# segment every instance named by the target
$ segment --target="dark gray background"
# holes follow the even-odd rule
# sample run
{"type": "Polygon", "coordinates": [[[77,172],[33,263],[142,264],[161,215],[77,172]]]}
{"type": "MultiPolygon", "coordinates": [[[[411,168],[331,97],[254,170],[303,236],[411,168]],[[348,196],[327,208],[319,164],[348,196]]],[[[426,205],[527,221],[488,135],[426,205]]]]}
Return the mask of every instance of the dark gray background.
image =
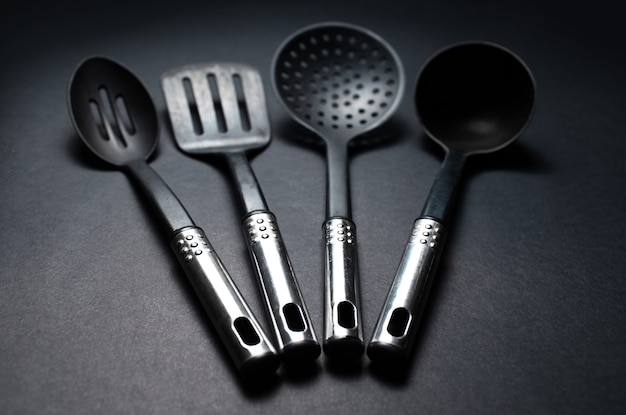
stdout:
{"type": "Polygon", "coordinates": [[[619,413],[626,408],[626,248],[625,238],[626,104],[623,7],[620,2],[480,1],[276,1],[176,2],[92,1],[39,2],[4,0],[0,17],[0,247],[0,413],[619,413]],[[298,142],[303,132],[288,119],[270,88],[270,62],[283,38],[304,25],[327,20],[346,21],[372,29],[393,45],[403,61],[408,81],[403,105],[375,142],[353,148],[351,165],[354,218],[358,228],[365,333],[369,337],[406,242],[442,159],[442,152],[424,136],[412,108],[412,87],[419,68],[428,56],[452,42],[481,39],[499,43],[519,53],[535,74],[538,90],[535,118],[519,141],[504,151],[472,160],[412,361],[403,373],[391,374],[373,370],[365,357],[357,368],[336,368],[322,357],[313,369],[280,373],[260,386],[240,382],[156,223],[124,175],[106,167],[87,152],[71,127],[66,105],[67,81],[78,62],[89,55],[105,55],[124,63],[144,81],[162,114],[161,145],[152,165],[172,187],[211,240],[242,292],[268,327],[240,231],[240,213],[236,195],[222,164],[189,159],[174,146],[158,78],[165,70],[184,64],[208,61],[239,61],[258,67],[264,79],[274,133],[273,143],[252,164],[277,217],[319,336],[322,328],[322,223],[324,218],[325,164],[322,146],[298,142]]]}

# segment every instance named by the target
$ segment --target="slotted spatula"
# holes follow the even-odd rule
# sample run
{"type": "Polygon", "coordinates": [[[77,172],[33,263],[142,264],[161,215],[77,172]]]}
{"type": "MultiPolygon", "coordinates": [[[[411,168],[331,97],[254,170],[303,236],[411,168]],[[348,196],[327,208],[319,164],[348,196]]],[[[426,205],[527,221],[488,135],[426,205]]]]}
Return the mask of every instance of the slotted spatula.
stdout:
{"type": "Polygon", "coordinates": [[[182,151],[190,155],[221,154],[225,156],[236,183],[246,215],[243,220],[243,230],[277,340],[279,348],[286,360],[312,360],[318,357],[321,350],[317,340],[274,215],[269,210],[246,154],[249,150],[265,148],[269,143],[271,138],[262,80],[258,72],[249,66],[235,63],[204,63],[184,66],[167,71],[162,77],[162,86],[176,142],[182,151]]]}

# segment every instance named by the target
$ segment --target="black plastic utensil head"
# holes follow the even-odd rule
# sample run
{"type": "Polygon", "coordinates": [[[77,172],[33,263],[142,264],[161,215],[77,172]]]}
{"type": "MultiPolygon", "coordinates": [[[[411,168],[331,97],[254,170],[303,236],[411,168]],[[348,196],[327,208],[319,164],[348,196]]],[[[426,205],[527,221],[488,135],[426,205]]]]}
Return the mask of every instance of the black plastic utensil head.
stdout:
{"type": "Polygon", "coordinates": [[[79,65],[71,77],[68,95],[68,102],[71,118],[75,128],[84,143],[97,155],[104,160],[116,166],[122,166],[132,161],[147,159],[155,149],[158,143],[158,124],[157,113],[150,95],[137,77],[126,68],[112,60],[101,57],[93,57],[85,60],[79,65]]]}
{"type": "Polygon", "coordinates": [[[418,76],[415,92],[415,104],[418,115],[427,134],[446,149],[458,151],[466,154],[487,153],[503,148],[518,138],[529,123],[534,108],[535,98],[535,82],[531,72],[524,62],[510,50],[496,44],[484,42],[464,42],[447,47],[434,54],[424,65],[418,76]]]}
{"type": "Polygon", "coordinates": [[[350,139],[380,125],[394,112],[400,101],[404,87],[404,75],[400,59],[392,48],[380,37],[367,29],[344,23],[329,22],[308,26],[292,34],[279,48],[273,60],[272,79],[275,92],[287,111],[299,122],[325,139],[350,139]]]}
{"type": "Polygon", "coordinates": [[[262,149],[269,144],[271,137],[262,79],[257,70],[247,65],[236,63],[204,63],[183,66],[169,71],[162,75],[162,86],[176,142],[182,151],[192,154],[202,154],[236,152],[262,149]]]}

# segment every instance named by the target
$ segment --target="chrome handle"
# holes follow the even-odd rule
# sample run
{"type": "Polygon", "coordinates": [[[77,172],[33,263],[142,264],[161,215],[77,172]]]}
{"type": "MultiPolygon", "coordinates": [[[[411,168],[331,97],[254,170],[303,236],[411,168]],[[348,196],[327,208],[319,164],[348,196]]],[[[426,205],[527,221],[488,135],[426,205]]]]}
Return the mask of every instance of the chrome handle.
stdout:
{"type": "Polygon", "coordinates": [[[356,230],[354,223],[348,219],[335,217],[327,220],[324,224],[323,229],[326,243],[325,250],[325,305],[324,352],[331,357],[358,357],[363,353],[364,347],[360,305],[356,230]]]}
{"type": "Polygon", "coordinates": [[[372,361],[389,362],[401,362],[407,358],[415,340],[420,318],[436,271],[437,265],[445,239],[445,230],[443,225],[438,221],[428,218],[419,218],[414,222],[411,236],[407,245],[378,320],[366,353],[372,361]]]}
{"type": "Polygon", "coordinates": [[[260,372],[274,371],[278,368],[279,360],[277,353],[241,295],[206,237],[202,229],[197,227],[187,227],[174,233],[170,244],[187,276],[193,286],[217,332],[242,376],[252,376],[260,372]]]}
{"type": "Polygon", "coordinates": [[[254,263],[261,290],[263,294],[267,310],[275,332],[279,351],[281,351],[286,361],[314,360],[319,356],[321,349],[314,332],[313,326],[296,280],[295,275],[279,230],[275,216],[269,211],[257,211],[247,216],[243,222],[243,229],[248,245],[249,251],[254,263]]]}

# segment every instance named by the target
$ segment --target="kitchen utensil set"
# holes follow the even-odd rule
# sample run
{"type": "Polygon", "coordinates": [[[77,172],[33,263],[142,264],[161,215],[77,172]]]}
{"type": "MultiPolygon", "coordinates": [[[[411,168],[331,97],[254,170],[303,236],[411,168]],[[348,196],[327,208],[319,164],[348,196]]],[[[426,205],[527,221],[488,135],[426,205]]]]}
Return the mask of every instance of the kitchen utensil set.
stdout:
{"type": "MultiPolygon", "coordinates": [[[[271,135],[261,77],[253,67],[234,63],[212,63],[189,65],[170,70],[162,76],[162,87],[176,143],[182,152],[195,157],[217,153],[226,159],[239,193],[244,213],[242,222],[243,232],[274,333],[276,349],[248,307],[203,230],[196,226],[177,197],[146,161],[158,144],[158,114],[146,88],[130,71],[112,60],[95,56],[80,63],[71,78],[68,95],[69,113],[77,133],[91,151],[129,176],[156,210],[174,253],[243,378],[276,371],[282,357],[287,364],[316,360],[320,353],[320,347],[275,217],[269,209],[248,159],[249,151],[267,148],[271,135]]],[[[325,140],[327,156],[327,197],[326,218],[322,227],[325,243],[324,353],[330,358],[342,360],[359,358],[365,349],[360,305],[356,229],[351,217],[348,164],[348,142],[384,123],[400,104],[405,82],[401,62],[394,50],[377,34],[357,26],[336,22],[311,25],[294,33],[279,47],[272,64],[272,81],[275,93],[289,115],[325,140]]],[[[383,364],[404,362],[410,352],[444,244],[453,198],[460,181],[464,162],[469,155],[496,151],[516,140],[528,124],[534,107],[535,85],[531,72],[519,57],[501,46],[486,42],[466,42],[450,46],[434,54],[420,70],[415,91],[415,107],[427,135],[443,147],[447,153],[421,213],[413,224],[411,235],[366,351],[371,361],[383,364]]]]}

